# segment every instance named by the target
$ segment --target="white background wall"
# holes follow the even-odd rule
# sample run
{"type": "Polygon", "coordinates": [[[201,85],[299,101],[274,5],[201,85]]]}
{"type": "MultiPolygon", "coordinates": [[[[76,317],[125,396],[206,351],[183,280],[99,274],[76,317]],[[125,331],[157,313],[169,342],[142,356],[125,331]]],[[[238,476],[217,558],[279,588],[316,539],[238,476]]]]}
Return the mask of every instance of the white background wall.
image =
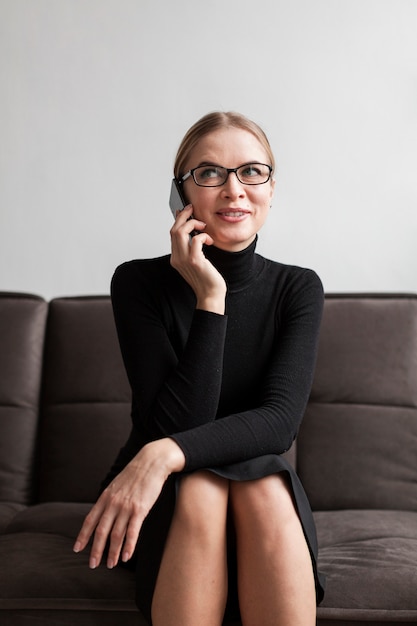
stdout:
{"type": "Polygon", "coordinates": [[[108,293],[113,267],[127,259],[168,253],[171,218],[167,204],[174,153],[184,132],[199,117],[212,109],[237,110],[255,119],[267,131],[278,161],[277,191],[270,217],[261,234],[258,250],[270,258],[315,268],[322,277],[326,291],[417,291],[417,0],[174,0],[0,0],[0,290],[30,291],[48,298],[61,295],[108,293]]]}

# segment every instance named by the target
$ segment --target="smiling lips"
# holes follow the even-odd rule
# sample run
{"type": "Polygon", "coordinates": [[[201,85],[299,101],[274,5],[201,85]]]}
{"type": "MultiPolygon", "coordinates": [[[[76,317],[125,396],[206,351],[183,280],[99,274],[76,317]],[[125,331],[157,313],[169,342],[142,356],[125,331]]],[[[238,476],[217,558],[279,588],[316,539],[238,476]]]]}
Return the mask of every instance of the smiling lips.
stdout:
{"type": "Polygon", "coordinates": [[[239,209],[228,209],[230,210],[218,211],[217,214],[222,218],[228,219],[226,220],[228,221],[239,220],[247,216],[251,212],[239,209]]]}

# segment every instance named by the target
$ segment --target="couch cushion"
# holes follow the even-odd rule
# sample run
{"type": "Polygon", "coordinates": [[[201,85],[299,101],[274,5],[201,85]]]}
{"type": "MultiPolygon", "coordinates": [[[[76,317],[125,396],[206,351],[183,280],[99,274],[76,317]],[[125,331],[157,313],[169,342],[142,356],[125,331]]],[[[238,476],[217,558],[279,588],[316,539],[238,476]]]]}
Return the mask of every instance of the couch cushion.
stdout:
{"type": "Polygon", "coordinates": [[[337,296],[327,295],[325,303],[320,338],[319,351],[311,398],[315,402],[388,405],[393,406],[417,406],[417,296],[337,296]]]}
{"type": "Polygon", "coordinates": [[[24,504],[30,503],[34,497],[33,473],[38,422],[38,404],[39,400],[45,327],[47,315],[47,303],[36,296],[22,294],[0,293],[0,416],[0,500],[24,504]]]}
{"type": "Polygon", "coordinates": [[[4,530],[5,534],[30,533],[56,534],[74,540],[78,533],[85,517],[91,508],[93,504],[85,503],[50,502],[27,507],[20,511],[15,513],[7,526],[4,530]]]}
{"type": "Polygon", "coordinates": [[[417,409],[411,408],[339,404],[324,404],[312,403],[306,412],[302,435],[298,442],[298,465],[300,474],[313,510],[331,510],[347,508],[361,508],[417,510],[417,409]]]}
{"type": "Polygon", "coordinates": [[[320,548],[318,561],[319,569],[326,574],[326,595],[318,611],[320,618],[353,620],[382,623],[417,622],[417,513],[404,511],[366,510],[368,511],[347,510],[345,511],[322,511],[314,514],[320,548]]]}
{"type": "Polygon", "coordinates": [[[18,513],[26,509],[26,506],[18,503],[0,502],[0,533],[4,532],[5,529],[10,523],[18,513]]]}
{"type": "MultiPolygon", "coordinates": [[[[52,502],[31,506],[16,515],[0,539],[0,578],[2,585],[0,604],[0,621],[11,626],[33,625],[48,626],[64,625],[91,626],[98,624],[105,626],[145,626],[148,624],[135,606],[135,574],[127,567],[117,567],[110,571],[102,564],[94,572],[88,568],[88,550],[78,554],[72,553],[72,547],[82,522],[92,505],[86,504],[52,502]]],[[[225,626],[240,626],[240,623],[225,622],[225,626]]]]}
{"type": "Polygon", "coordinates": [[[310,400],[297,441],[297,468],[314,510],[326,510],[360,508],[417,510],[417,297],[367,297],[351,296],[326,299],[315,378],[310,400]]]}
{"type": "Polygon", "coordinates": [[[119,349],[109,297],[57,298],[51,302],[46,340],[45,363],[45,382],[40,433],[40,501],[64,501],[91,502],[96,498],[100,483],[109,469],[118,450],[127,438],[130,431],[130,390],[119,349]]]}
{"type": "Polygon", "coordinates": [[[54,502],[31,506],[17,514],[0,537],[0,578],[2,582],[0,608],[54,609],[62,607],[87,610],[104,610],[117,609],[137,612],[134,600],[135,594],[133,573],[125,568],[120,568],[110,571],[104,565],[93,571],[88,568],[88,549],[82,553],[73,554],[72,547],[83,520],[90,508],[91,504],[63,503],[54,502]],[[13,576],[7,575],[7,571],[20,574],[13,576]]]}

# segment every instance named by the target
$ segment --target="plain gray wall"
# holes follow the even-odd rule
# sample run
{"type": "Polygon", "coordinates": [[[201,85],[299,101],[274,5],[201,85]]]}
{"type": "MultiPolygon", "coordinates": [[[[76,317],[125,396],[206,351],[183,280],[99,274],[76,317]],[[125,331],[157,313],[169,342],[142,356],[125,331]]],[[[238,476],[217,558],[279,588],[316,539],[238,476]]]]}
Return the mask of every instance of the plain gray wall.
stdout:
{"type": "Polygon", "coordinates": [[[32,292],[47,296],[107,293],[114,266],[130,258],[155,256],[168,253],[171,218],[167,204],[174,153],[183,134],[198,117],[213,109],[238,110],[259,122],[269,135],[278,163],[276,195],[270,217],[260,236],[258,251],[271,258],[317,269],[328,291],[417,291],[417,0],[210,0],[0,0],[0,289],[32,292]]]}

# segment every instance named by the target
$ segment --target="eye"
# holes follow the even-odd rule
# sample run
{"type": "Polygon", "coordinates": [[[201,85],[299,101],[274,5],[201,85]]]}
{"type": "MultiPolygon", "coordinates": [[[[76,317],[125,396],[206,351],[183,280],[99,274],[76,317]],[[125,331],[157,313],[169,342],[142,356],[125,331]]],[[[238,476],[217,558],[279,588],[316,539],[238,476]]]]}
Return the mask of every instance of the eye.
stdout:
{"type": "Polygon", "coordinates": [[[253,164],[248,164],[242,167],[240,172],[242,176],[250,178],[250,177],[254,177],[261,176],[264,174],[264,169],[260,164],[252,163],[253,164]]]}
{"type": "Polygon", "coordinates": [[[198,178],[203,179],[218,178],[222,176],[222,173],[220,168],[216,166],[205,166],[200,168],[195,172],[198,176],[198,178]]]}
{"type": "Polygon", "coordinates": [[[270,169],[268,165],[260,163],[249,163],[241,166],[238,170],[238,176],[241,181],[246,184],[261,184],[267,182],[270,177],[270,169]]]}
{"type": "Polygon", "coordinates": [[[225,170],[221,166],[213,165],[204,165],[199,167],[194,170],[194,179],[197,184],[203,186],[216,186],[220,185],[224,182],[225,178],[225,170]]]}

